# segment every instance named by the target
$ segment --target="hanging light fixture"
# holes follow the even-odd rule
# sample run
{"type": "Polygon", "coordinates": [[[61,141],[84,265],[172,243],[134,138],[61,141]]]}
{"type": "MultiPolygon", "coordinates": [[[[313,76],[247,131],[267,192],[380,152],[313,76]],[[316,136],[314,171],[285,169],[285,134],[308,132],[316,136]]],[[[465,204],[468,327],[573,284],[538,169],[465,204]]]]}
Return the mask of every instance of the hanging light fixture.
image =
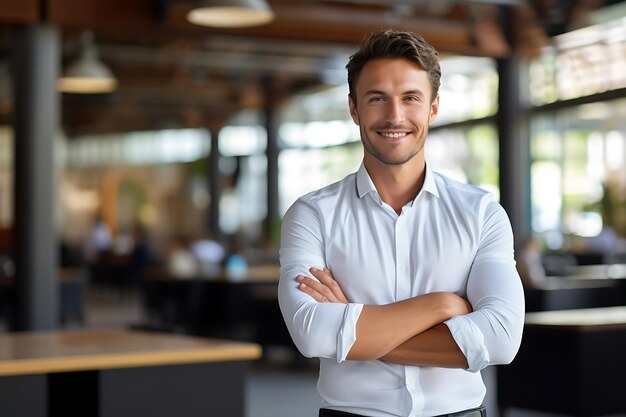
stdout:
{"type": "Polygon", "coordinates": [[[202,0],[187,14],[187,20],[196,25],[229,28],[237,28],[262,25],[269,23],[274,19],[274,14],[270,7],[265,0],[202,0]]]}
{"type": "Polygon", "coordinates": [[[58,90],[63,92],[70,93],[86,94],[95,93],[106,93],[114,91],[117,87],[117,80],[109,68],[99,59],[92,32],[85,32],[81,34],[80,43],[80,54],[77,60],[68,65],[64,71],[62,76],[58,81],[58,90]]]}

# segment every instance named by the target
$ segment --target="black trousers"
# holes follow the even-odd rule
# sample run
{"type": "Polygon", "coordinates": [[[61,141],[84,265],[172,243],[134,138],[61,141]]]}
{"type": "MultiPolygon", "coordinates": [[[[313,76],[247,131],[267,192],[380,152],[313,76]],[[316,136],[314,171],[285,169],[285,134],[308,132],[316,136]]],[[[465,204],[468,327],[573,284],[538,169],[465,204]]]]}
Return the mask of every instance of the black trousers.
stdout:
{"type": "MultiPolygon", "coordinates": [[[[454,413],[437,416],[435,417],[486,417],[486,410],[484,406],[482,406],[474,409],[470,409],[454,413]]],[[[319,412],[319,417],[368,417],[362,415],[346,412],[322,408],[319,412]]]]}

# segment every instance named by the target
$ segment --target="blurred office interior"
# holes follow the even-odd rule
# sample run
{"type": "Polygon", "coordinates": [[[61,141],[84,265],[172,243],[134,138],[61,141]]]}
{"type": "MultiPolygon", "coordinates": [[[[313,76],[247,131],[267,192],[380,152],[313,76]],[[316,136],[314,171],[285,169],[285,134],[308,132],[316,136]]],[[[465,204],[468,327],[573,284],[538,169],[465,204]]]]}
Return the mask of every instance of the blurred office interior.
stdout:
{"type": "Polygon", "coordinates": [[[197,26],[186,20],[192,0],[0,0],[0,332],[116,327],[259,343],[263,348],[263,373],[273,366],[310,372],[316,365],[294,351],[280,316],[276,299],[280,219],[299,195],[339,180],[359,167],[362,157],[359,133],[348,114],[345,63],[365,33],[387,28],[419,32],[440,52],[443,73],[440,112],[426,143],[427,162],[438,172],[491,191],[509,213],[516,240],[516,254],[525,286],[528,312],[626,306],[626,4],[621,1],[448,0],[444,1],[338,0],[268,0],[275,18],[262,26],[233,28],[197,26]],[[110,71],[108,91],[86,92],[71,90],[62,81],[79,57],[95,58],[110,71]]]}

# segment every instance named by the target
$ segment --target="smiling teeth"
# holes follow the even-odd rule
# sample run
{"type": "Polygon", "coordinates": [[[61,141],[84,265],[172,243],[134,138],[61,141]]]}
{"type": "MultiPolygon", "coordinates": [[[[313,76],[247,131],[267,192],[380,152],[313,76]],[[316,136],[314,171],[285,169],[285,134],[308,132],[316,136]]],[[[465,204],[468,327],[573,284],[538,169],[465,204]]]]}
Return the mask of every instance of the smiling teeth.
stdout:
{"type": "Polygon", "coordinates": [[[407,133],[381,133],[382,136],[390,138],[399,138],[405,136],[406,136],[407,133]]]}

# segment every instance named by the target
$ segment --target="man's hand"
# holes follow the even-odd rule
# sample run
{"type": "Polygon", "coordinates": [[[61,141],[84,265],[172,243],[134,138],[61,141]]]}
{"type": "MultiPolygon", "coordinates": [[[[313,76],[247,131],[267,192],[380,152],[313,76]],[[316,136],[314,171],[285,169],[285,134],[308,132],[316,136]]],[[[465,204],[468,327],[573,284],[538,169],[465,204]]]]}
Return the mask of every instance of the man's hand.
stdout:
{"type": "Polygon", "coordinates": [[[319,280],[319,282],[312,278],[306,276],[300,275],[295,279],[299,284],[298,288],[303,292],[307,294],[317,301],[320,302],[326,302],[348,304],[348,301],[339,285],[334,279],[329,269],[324,266],[324,269],[312,268],[309,270],[313,276],[319,280]]]}
{"type": "Polygon", "coordinates": [[[468,314],[473,312],[473,307],[470,302],[466,299],[456,295],[457,294],[453,294],[454,298],[453,303],[454,309],[452,312],[451,316],[464,315],[468,314]]]}

